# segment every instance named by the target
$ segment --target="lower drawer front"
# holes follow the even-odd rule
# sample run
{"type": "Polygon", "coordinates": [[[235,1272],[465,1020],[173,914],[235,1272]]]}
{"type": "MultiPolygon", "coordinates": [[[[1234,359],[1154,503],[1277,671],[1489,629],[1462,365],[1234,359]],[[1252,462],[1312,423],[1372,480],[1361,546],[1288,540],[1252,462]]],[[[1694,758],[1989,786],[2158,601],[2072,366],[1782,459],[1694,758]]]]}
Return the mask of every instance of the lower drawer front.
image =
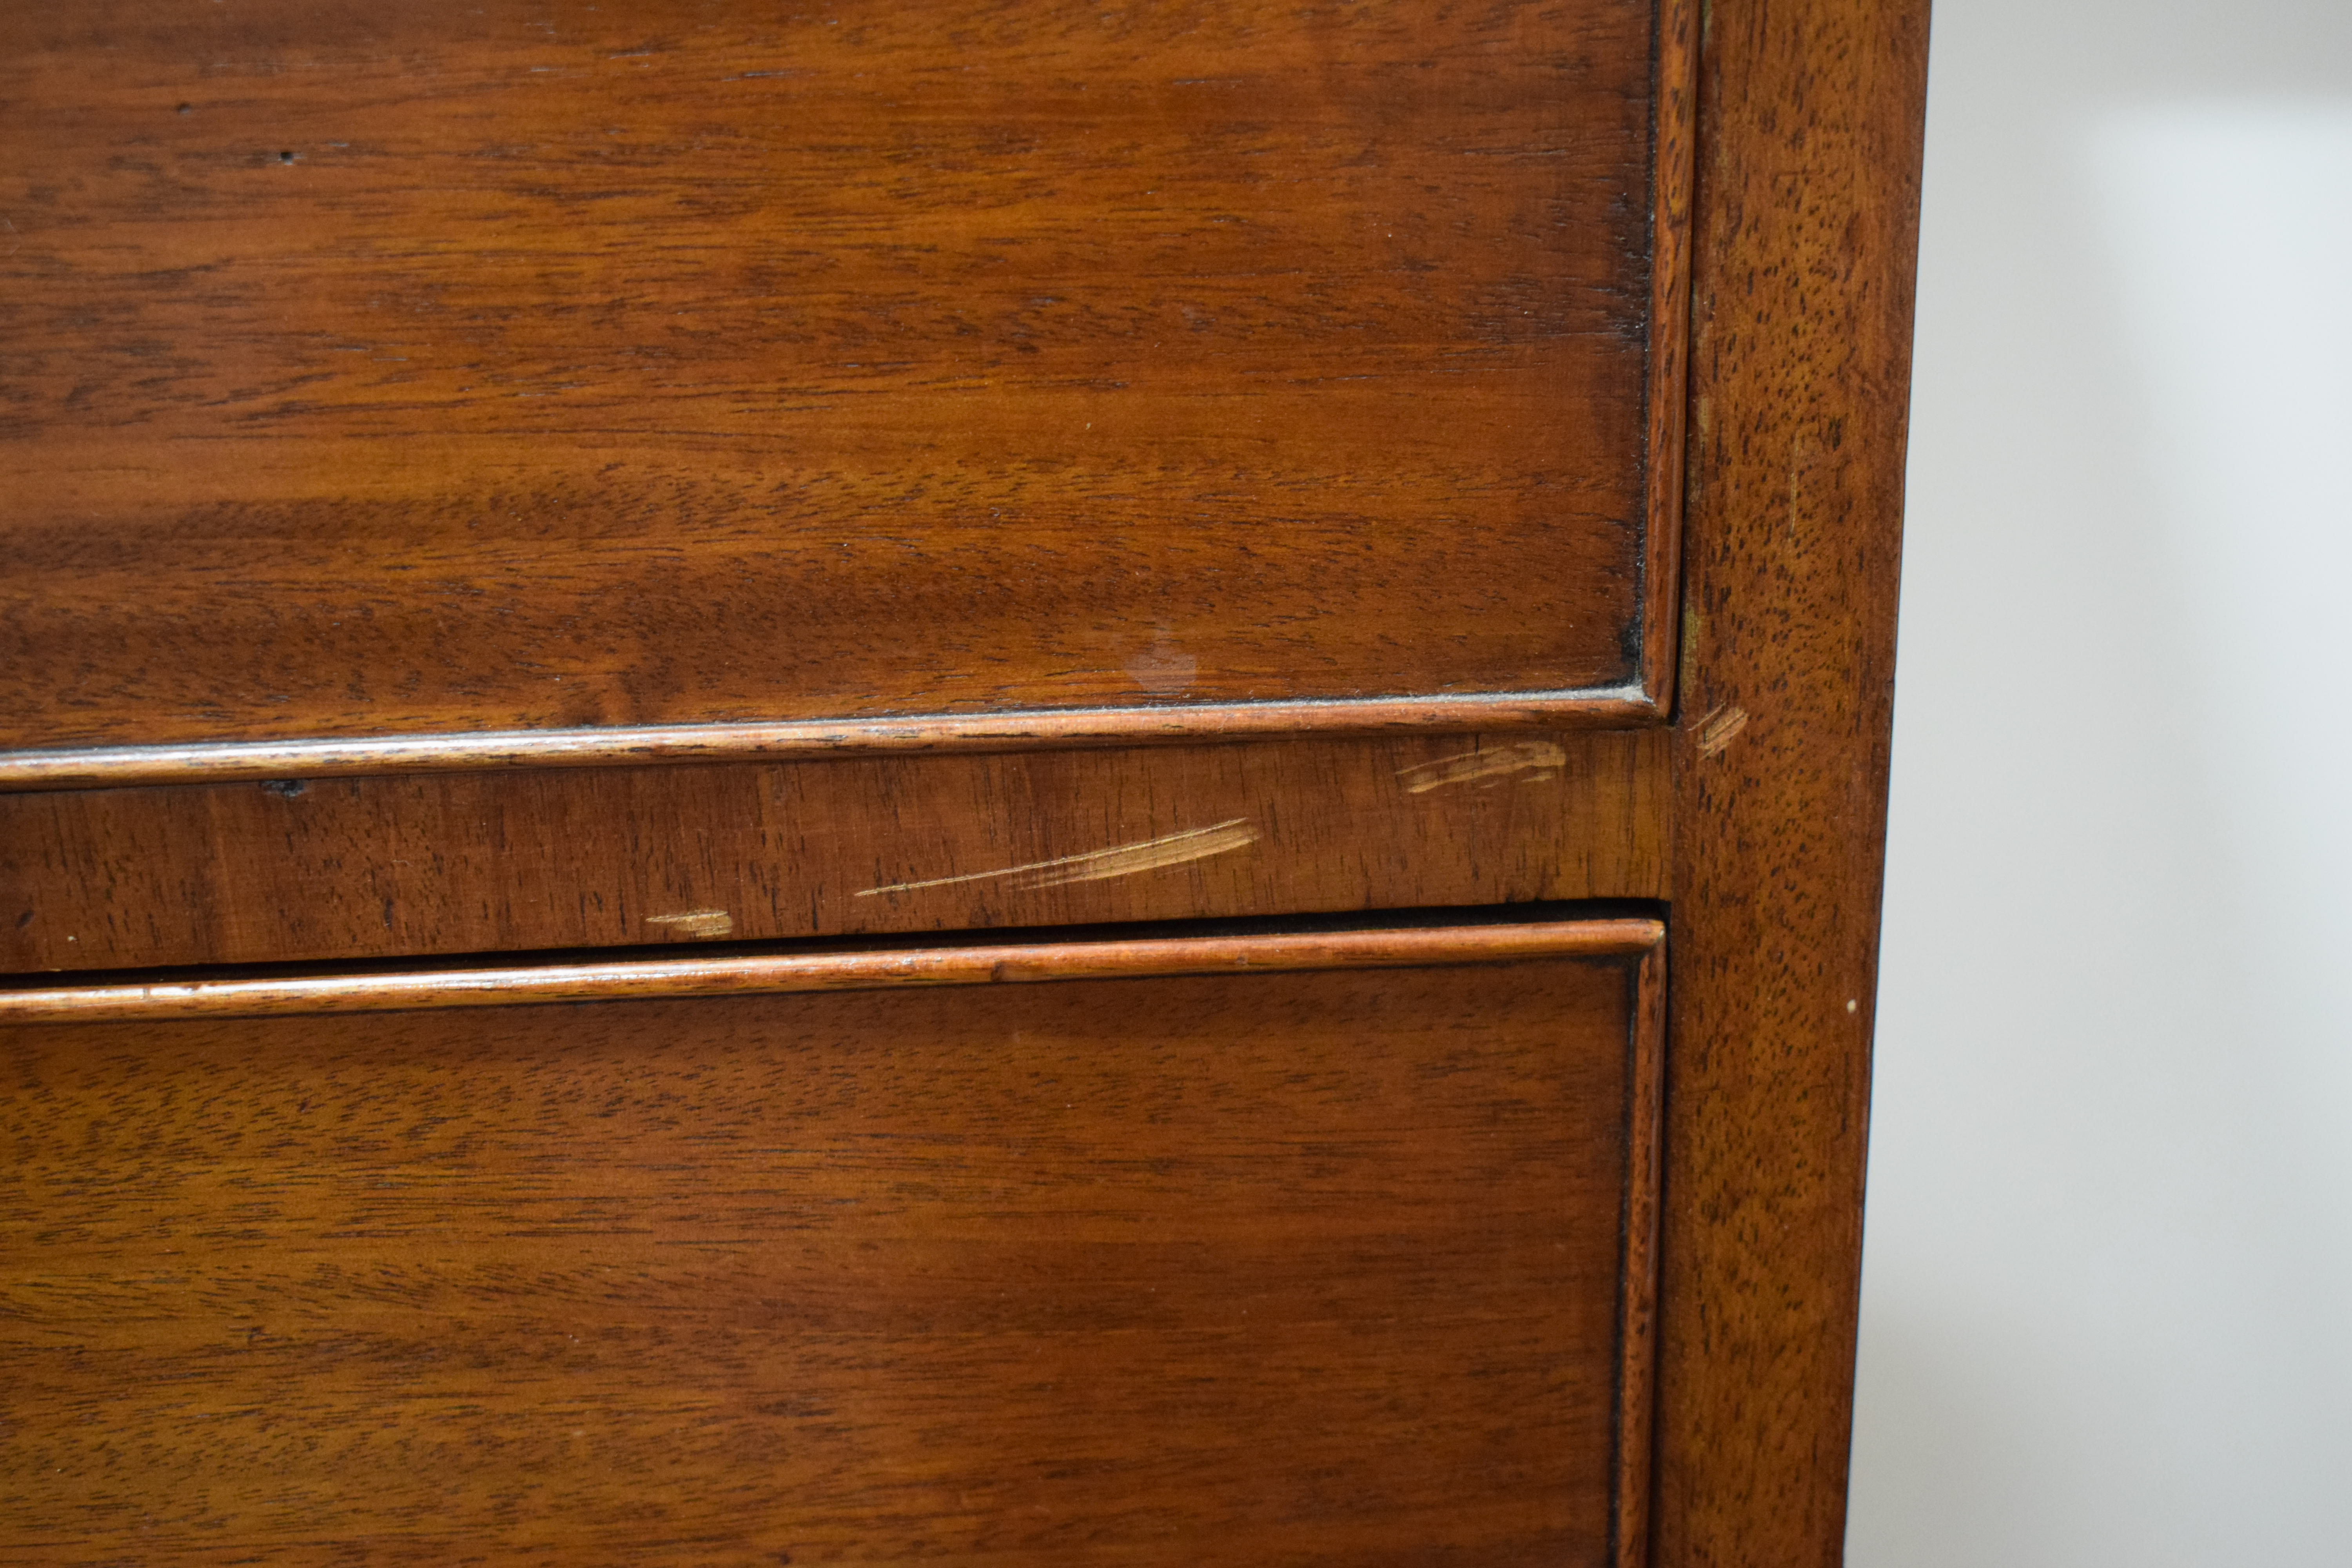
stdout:
{"type": "Polygon", "coordinates": [[[0,1368],[11,1405],[0,1461],[14,1480],[0,1556],[44,1563],[1601,1564],[1639,1527],[1656,1058],[1654,952],[1481,962],[1478,933],[1426,967],[1181,974],[793,994],[701,995],[420,1011],[29,1023],[6,1029],[0,1368]]]}

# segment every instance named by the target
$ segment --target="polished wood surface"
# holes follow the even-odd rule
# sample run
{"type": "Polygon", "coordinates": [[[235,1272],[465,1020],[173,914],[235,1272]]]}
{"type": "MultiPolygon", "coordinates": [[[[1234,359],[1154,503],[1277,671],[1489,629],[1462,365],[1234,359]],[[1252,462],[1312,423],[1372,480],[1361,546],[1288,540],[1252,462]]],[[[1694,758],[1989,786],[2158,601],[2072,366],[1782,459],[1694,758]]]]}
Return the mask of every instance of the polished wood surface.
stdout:
{"type": "Polygon", "coordinates": [[[259,976],[97,982],[76,985],[0,988],[0,1023],[84,1022],[391,1011],[927,986],[1050,983],[1105,978],[1314,970],[1379,969],[1567,957],[1641,955],[1663,942],[1665,928],[1654,919],[1618,917],[1551,921],[1305,931],[1255,935],[1164,935],[1055,941],[727,952],[669,960],[628,957],[404,971],[278,972],[259,976]]]}
{"type": "Polygon", "coordinates": [[[1702,16],[1700,0],[1657,0],[1652,137],[1651,298],[1647,395],[1650,525],[1643,550],[1640,691],[1659,717],[1670,717],[1679,655],[1677,626],[1683,590],[1680,563],[1685,534],[1689,381],[1691,211],[1696,195],[1696,78],[1702,16]]]}
{"type": "Polygon", "coordinates": [[[41,1418],[6,1430],[11,1561],[210,1563],[233,1520],[268,1561],[446,1560],[1432,1563],[1825,1568],[1842,1552],[1927,18],[1916,0],[1524,6],[1090,12],[1015,5],[750,17],[743,6],[383,11],[261,1],[169,13],[112,3],[0,16],[13,248],[0,255],[0,955],[18,1017],[0,1052],[10,1146],[0,1346],[41,1418]],[[1328,969],[1232,973],[1127,922],[1377,910],[1435,929],[1408,970],[1295,947],[1328,969]],[[1632,899],[1673,933],[1645,953],[1456,963],[1516,900],[1632,899]],[[816,1534],[761,1535],[778,1487],[815,1500],[816,1534]],[[1121,978],[1077,978],[1064,925],[1087,925],[1121,978]],[[577,117],[591,100],[633,106],[617,137],[577,117]]]}
{"type": "Polygon", "coordinates": [[[1286,709],[1280,730],[1411,721],[1393,700],[1536,695],[1553,707],[1636,700],[1662,662],[1672,549],[1644,550],[1675,521],[1679,335],[1654,367],[1650,318],[1679,326],[1678,236],[1685,174],[1652,155],[1684,156],[1683,38],[1643,0],[1300,8],[1256,1],[1145,11],[971,0],[800,13],[720,0],[609,6],[436,0],[395,6],[272,0],[190,8],[110,0],[0,16],[10,234],[0,260],[9,572],[0,583],[0,744],[16,749],[894,717],[917,735],[1010,711],[1208,706],[1212,730],[1238,704],[1373,699],[1373,710],[1286,709]]]}
{"type": "Polygon", "coordinates": [[[1652,726],[1663,718],[1661,708],[1646,691],[1629,688],[1613,694],[1494,695],[1090,709],[854,721],[732,722],[77,747],[0,751],[0,793],[244,780],[304,779],[486,770],[533,770],[870,754],[949,754],[1288,738],[1303,734],[1477,733],[1483,729],[1590,730],[1652,726]]]}
{"type": "Polygon", "coordinates": [[[1657,899],[1667,891],[1665,733],[1444,737],[791,763],[481,773],[0,795],[0,971],[80,970],[750,940],[1581,899],[1657,899]]]}
{"type": "Polygon", "coordinates": [[[1656,1557],[1658,1568],[1822,1568],[1841,1561],[1861,1245],[1862,1194],[1888,755],[1927,19],[1925,0],[1721,0],[1710,8],[1701,80],[1686,616],[1675,752],[1673,1041],[1662,1306],[1656,1557]]]}
{"type": "Polygon", "coordinates": [[[1644,1449],[1645,1194],[1654,1179],[1659,969],[1652,957],[321,1016],[22,1026],[5,1036],[13,1156],[0,1182],[9,1545],[47,1563],[381,1563],[1513,1564],[1603,1564],[1647,1501],[1620,1478],[1644,1449]]]}

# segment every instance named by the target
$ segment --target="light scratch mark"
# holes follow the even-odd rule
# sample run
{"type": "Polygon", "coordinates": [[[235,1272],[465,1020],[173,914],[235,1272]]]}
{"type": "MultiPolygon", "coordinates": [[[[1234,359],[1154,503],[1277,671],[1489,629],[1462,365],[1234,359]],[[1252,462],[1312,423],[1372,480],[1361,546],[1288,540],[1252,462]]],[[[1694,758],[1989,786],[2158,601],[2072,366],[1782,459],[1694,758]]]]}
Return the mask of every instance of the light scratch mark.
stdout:
{"type": "Polygon", "coordinates": [[[981,872],[886,885],[860,890],[855,896],[863,898],[995,879],[1013,879],[1014,887],[1024,890],[1120,877],[1175,866],[1242,848],[1257,841],[1257,832],[1246,818],[1236,818],[1202,828],[1183,831],[1140,842],[1076,855],[981,872]]]}
{"type": "Polygon", "coordinates": [[[1439,788],[1483,779],[1492,781],[1486,788],[1510,773],[1534,771],[1522,783],[1538,783],[1557,775],[1568,761],[1562,747],[1549,742],[1529,740],[1493,749],[1462,753],[1398,771],[1406,793],[1417,795],[1439,788]]]}
{"type": "Polygon", "coordinates": [[[1711,756],[1722,751],[1748,724],[1749,716],[1744,709],[1734,707],[1727,709],[1718,708],[1711,711],[1700,721],[1697,731],[1697,745],[1701,757],[1711,756]]]}
{"type": "Polygon", "coordinates": [[[732,933],[735,924],[730,912],[718,910],[703,910],[647,917],[646,924],[668,929],[677,934],[696,938],[723,937],[732,933]]]}

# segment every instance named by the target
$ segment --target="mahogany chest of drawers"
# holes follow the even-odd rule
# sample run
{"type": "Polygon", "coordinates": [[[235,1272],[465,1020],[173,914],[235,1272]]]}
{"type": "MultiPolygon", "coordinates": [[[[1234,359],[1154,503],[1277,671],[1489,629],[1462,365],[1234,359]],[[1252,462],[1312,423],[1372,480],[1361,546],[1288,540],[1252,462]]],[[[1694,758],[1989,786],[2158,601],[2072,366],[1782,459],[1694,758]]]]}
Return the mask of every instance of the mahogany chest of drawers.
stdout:
{"type": "Polygon", "coordinates": [[[1894,617],[1926,8],[1833,0],[1172,5],[339,4],[107,0],[0,19],[3,578],[0,582],[0,1561],[48,1563],[1825,1564],[1840,1554],[1894,617]]]}

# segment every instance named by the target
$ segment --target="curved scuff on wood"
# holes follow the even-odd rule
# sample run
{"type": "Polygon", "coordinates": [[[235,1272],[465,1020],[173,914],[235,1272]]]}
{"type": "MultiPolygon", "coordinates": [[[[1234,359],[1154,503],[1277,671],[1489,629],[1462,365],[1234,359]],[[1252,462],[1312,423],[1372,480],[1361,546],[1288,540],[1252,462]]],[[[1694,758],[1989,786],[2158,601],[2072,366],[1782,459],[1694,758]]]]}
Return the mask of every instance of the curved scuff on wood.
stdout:
{"type": "Polygon", "coordinates": [[[1713,756],[1727,747],[1748,723],[1750,715],[1741,707],[1713,710],[1700,721],[1697,731],[1698,752],[1703,757],[1713,756]]]}
{"type": "Polygon", "coordinates": [[[1239,849],[1255,842],[1259,835],[1247,818],[1234,818],[1207,826],[1082,854],[980,872],[883,885],[860,890],[854,896],[863,898],[997,879],[1010,879],[1016,889],[1028,889],[1115,878],[1175,866],[1239,849]]]}

